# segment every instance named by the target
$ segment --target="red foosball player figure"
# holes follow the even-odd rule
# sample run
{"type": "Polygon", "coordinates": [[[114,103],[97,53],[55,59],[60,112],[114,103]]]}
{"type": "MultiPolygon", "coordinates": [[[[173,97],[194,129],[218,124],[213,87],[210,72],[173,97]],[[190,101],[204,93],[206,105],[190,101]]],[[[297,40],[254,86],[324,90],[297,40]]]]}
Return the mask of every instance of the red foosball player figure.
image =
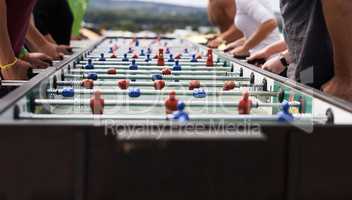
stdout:
{"type": "Polygon", "coordinates": [[[214,66],[213,56],[213,52],[212,49],[208,49],[207,58],[206,66],[214,66]]]}
{"type": "Polygon", "coordinates": [[[171,75],[172,73],[171,69],[170,69],[167,67],[162,69],[162,74],[165,75],[171,75]]]}
{"type": "Polygon", "coordinates": [[[111,58],[117,58],[116,53],[114,51],[111,56],[111,58]]]}
{"type": "Polygon", "coordinates": [[[176,111],[177,111],[178,98],[177,100],[176,96],[176,92],[175,91],[171,91],[169,94],[168,100],[167,98],[165,102],[166,114],[171,114],[176,111]]]}
{"type": "Polygon", "coordinates": [[[244,91],[243,94],[243,96],[238,105],[238,110],[239,114],[250,114],[252,103],[252,102],[249,98],[249,93],[248,91],[244,91]]]}
{"type": "Polygon", "coordinates": [[[84,79],[81,84],[81,86],[87,89],[93,89],[94,85],[94,81],[89,79],[84,79]]]}
{"type": "Polygon", "coordinates": [[[95,91],[93,95],[93,96],[90,101],[90,105],[92,113],[92,114],[96,115],[100,115],[104,113],[104,100],[101,95],[101,92],[99,91],[95,91]]]}
{"type": "Polygon", "coordinates": [[[154,83],[154,88],[157,90],[162,90],[165,86],[165,81],[163,80],[155,80],[154,83]]]}
{"type": "Polygon", "coordinates": [[[229,91],[234,89],[236,86],[235,82],[233,81],[226,81],[224,84],[223,90],[225,91],[229,91]]]}
{"type": "Polygon", "coordinates": [[[177,53],[174,57],[174,59],[179,59],[177,60],[181,59],[182,55],[179,53],[177,53]]]}
{"type": "Polygon", "coordinates": [[[138,53],[134,52],[132,56],[133,59],[138,59],[139,57],[138,53]]]}
{"type": "Polygon", "coordinates": [[[161,47],[159,50],[158,56],[157,60],[158,59],[157,65],[160,66],[164,66],[165,64],[164,55],[164,51],[161,47]]]}
{"type": "Polygon", "coordinates": [[[191,80],[189,84],[189,90],[193,90],[197,88],[200,88],[201,84],[200,86],[200,81],[196,80],[191,80]]]}
{"type": "Polygon", "coordinates": [[[119,88],[123,90],[124,90],[128,89],[129,85],[129,81],[127,80],[119,80],[118,83],[119,88]]]}
{"type": "Polygon", "coordinates": [[[116,75],[117,73],[116,69],[114,68],[110,68],[107,70],[107,74],[112,75],[116,75]]]}

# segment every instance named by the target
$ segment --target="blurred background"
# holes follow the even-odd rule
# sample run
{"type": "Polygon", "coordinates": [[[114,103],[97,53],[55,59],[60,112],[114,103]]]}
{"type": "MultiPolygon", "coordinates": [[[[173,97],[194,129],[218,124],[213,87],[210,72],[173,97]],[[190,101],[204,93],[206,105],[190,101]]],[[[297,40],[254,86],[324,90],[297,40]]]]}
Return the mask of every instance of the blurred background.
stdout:
{"type": "MultiPolygon", "coordinates": [[[[182,34],[186,32],[197,32],[203,34],[207,34],[216,32],[216,29],[209,24],[207,14],[207,0],[90,0],[88,11],[85,20],[85,26],[100,30],[113,30],[137,32],[144,31],[148,31],[160,33],[177,33],[182,34]]],[[[277,12],[279,12],[279,0],[274,0],[277,6],[277,12]]]]}

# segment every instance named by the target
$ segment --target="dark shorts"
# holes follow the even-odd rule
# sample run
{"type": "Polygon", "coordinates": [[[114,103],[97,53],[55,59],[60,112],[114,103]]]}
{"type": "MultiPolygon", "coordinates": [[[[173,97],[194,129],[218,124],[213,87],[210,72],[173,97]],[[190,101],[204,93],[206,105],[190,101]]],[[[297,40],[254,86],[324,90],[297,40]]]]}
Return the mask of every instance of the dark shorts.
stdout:
{"type": "Polygon", "coordinates": [[[295,74],[296,80],[307,85],[320,89],[323,84],[330,80],[333,76],[333,50],[332,45],[325,21],[321,4],[321,0],[281,0],[281,10],[284,21],[284,28],[285,38],[288,44],[290,53],[292,54],[293,59],[297,66],[295,74]]]}
{"type": "Polygon", "coordinates": [[[35,21],[36,25],[40,32],[44,35],[50,34],[53,38],[58,44],[63,44],[70,45],[71,34],[73,22],[73,15],[69,6],[68,2],[65,0],[38,0],[36,7],[35,5],[34,13],[35,21]]]}

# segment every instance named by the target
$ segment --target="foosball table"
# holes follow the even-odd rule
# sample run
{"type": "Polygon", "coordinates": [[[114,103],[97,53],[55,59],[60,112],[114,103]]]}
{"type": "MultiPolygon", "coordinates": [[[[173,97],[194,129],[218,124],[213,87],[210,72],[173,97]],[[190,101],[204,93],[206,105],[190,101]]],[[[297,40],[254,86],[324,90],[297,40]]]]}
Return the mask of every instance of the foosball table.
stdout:
{"type": "Polygon", "coordinates": [[[2,99],[0,110],[1,163],[6,163],[0,173],[4,179],[0,181],[0,197],[21,199],[58,197],[74,199],[114,199],[121,198],[138,199],[142,197],[161,199],[312,199],[352,197],[352,193],[349,189],[352,163],[349,158],[351,137],[352,105],[325,95],[318,91],[262,70],[243,61],[232,58],[226,54],[183,39],[134,37],[106,37],[92,46],[77,53],[69,59],[38,75],[29,82],[2,99]],[[9,185],[8,188],[19,188],[20,192],[7,189],[8,180],[15,178],[21,186],[9,185]]]}

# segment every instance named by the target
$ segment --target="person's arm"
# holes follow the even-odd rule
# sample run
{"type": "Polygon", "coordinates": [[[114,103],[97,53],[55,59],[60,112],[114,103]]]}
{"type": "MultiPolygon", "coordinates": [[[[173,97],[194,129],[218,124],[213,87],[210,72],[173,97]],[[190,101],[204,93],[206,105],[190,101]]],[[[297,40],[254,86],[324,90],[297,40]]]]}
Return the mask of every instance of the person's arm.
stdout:
{"type": "Polygon", "coordinates": [[[352,50],[352,11],[352,0],[322,0],[323,10],[326,22],[331,38],[333,46],[334,54],[334,78],[328,83],[323,87],[325,92],[343,98],[347,100],[352,101],[352,58],[351,54],[352,50]]]}
{"type": "Polygon", "coordinates": [[[277,22],[275,19],[271,19],[261,24],[255,32],[255,33],[250,36],[246,41],[243,46],[244,46],[244,48],[249,50],[253,48],[263,41],[277,26],[277,22]]]}
{"type": "Polygon", "coordinates": [[[245,43],[246,39],[247,38],[243,37],[229,44],[225,47],[224,51],[227,52],[231,51],[236,48],[243,45],[245,43]]]}
{"type": "Polygon", "coordinates": [[[278,41],[257,52],[255,52],[248,58],[246,59],[249,61],[261,59],[267,59],[273,55],[284,51],[288,48],[286,43],[285,40],[282,40],[278,41]]]}
{"type": "MultiPolygon", "coordinates": [[[[223,15],[229,16],[232,20],[231,26],[225,29],[226,30],[221,30],[221,33],[213,40],[208,43],[208,46],[212,48],[216,48],[223,43],[227,44],[242,38],[243,37],[243,33],[233,24],[236,13],[236,6],[232,4],[229,4],[224,10],[225,13],[223,15]]],[[[228,5],[226,4],[224,3],[224,5],[228,5]]]]}
{"type": "Polygon", "coordinates": [[[249,15],[258,22],[260,23],[255,32],[250,36],[249,36],[244,44],[233,51],[233,54],[242,56],[243,55],[249,55],[249,50],[250,50],[254,48],[264,40],[271,33],[277,28],[277,22],[273,13],[261,4],[255,0],[250,1],[242,0],[237,2],[241,5],[237,5],[238,7],[241,6],[241,10],[242,9],[249,15]]]}
{"type": "Polygon", "coordinates": [[[35,26],[34,24],[33,15],[30,20],[30,22],[28,30],[26,36],[27,44],[32,51],[36,52],[40,52],[45,54],[53,58],[54,59],[63,59],[63,54],[59,52],[57,48],[58,46],[54,44],[47,41],[45,37],[39,31],[35,26]]]}
{"type": "Polygon", "coordinates": [[[5,0],[0,0],[0,45],[1,49],[0,54],[0,65],[5,65],[14,61],[15,59],[15,55],[12,49],[12,44],[11,46],[10,38],[8,33],[7,22],[7,13],[6,4],[5,0]]]}
{"type": "Polygon", "coordinates": [[[263,64],[262,69],[269,71],[273,73],[278,74],[282,73],[292,62],[292,60],[290,54],[288,50],[287,50],[283,52],[278,56],[276,56],[268,60],[263,64]]]}
{"type": "Polygon", "coordinates": [[[12,47],[7,26],[7,12],[6,1],[4,0],[0,0],[0,57],[1,73],[2,77],[6,80],[24,80],[28,78],[27,75],[27,71],[31,66],[27,63],[21,60],[16,58],[15,54],[12,47]]]}

